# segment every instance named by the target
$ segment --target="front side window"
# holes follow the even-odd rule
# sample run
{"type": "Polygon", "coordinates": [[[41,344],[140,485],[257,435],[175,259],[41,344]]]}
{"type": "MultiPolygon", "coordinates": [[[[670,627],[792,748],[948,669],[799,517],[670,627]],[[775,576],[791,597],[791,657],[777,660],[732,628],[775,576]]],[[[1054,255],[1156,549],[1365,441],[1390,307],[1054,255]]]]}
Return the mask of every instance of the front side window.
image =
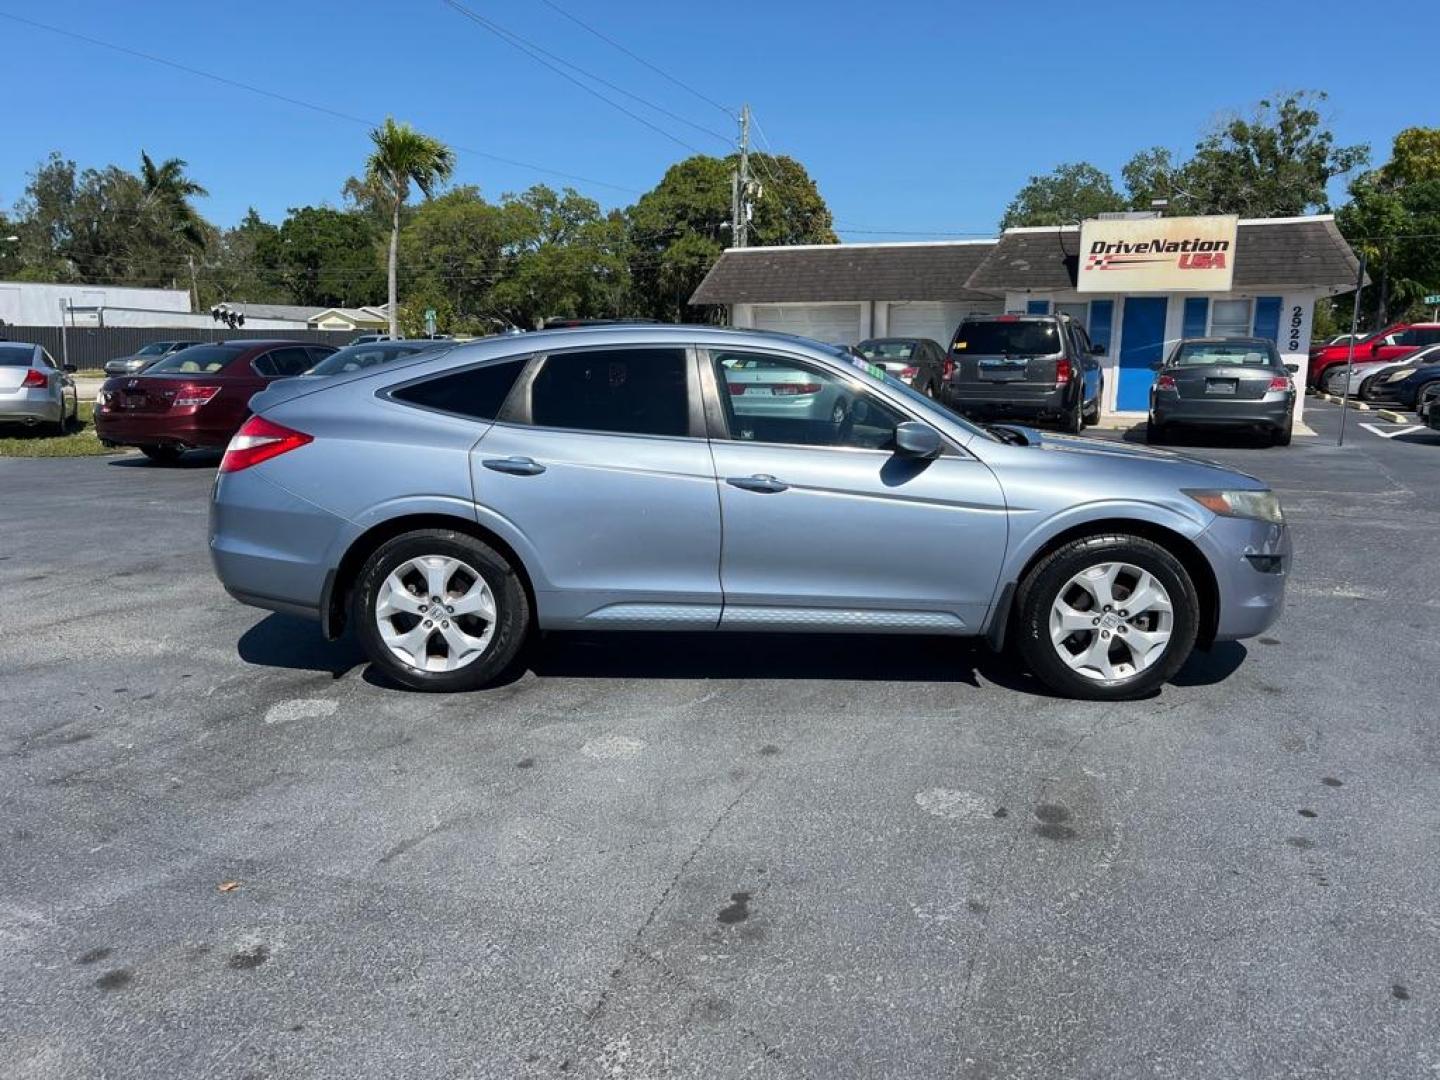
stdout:
{"type": "Polygon", "coordinates": [[[733,440],[820,447],[893,449],[895,427],[908,418],[869,392],[859,371],[854,376],[837,374],[818,366],[785,357],[750,352],[728,351],[712,353],[717,384],[733,440]]]}
{"type": "Polygon", "coordinates": [[[1237,337],[1248,336],[1251,332],[1251,301],[1247,299],[1232,299],[1230,300],[1215,300],[1211,307],[1211,324],[1210,335],[1216,337],[1237,337]]]}
{"type": "Polygon", "coordinates": [[[679,348],[623,348],[578,351],[548,355],[533,381],[530,393],[530,419],[537,426],[615,433],[681,437],[690,434],[686,350],[679,348]]]}

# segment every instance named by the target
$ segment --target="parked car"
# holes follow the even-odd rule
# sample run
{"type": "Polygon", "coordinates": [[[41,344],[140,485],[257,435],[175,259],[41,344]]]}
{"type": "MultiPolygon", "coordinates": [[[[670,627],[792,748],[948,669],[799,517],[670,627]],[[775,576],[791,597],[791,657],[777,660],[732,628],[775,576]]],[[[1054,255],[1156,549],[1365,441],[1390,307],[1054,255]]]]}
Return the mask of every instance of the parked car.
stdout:
{"type": "Polygon", "coordinates": [[[974,418],[1012,417],[1059,422],[1061,430],[1074,434],[1099,418],[1103,379],[1096,356],[1104,354],[1102,347],[1092,345],[1084,328],[1062,315],[984,315],[967,317],[957,328],[943,370],[941,401],[958,411],[974,418]]]}
{"type": "Polygon", "coordinates": [[[315,618],[332,639],[349,624],[377,667],[408,688],[454,692],[490,684],[511,667],[532,628],[864,632],[979,635],[998,648],[1012,638],[1040,681],[1063,695],[1116,701],[1150,693],[1178,670],[1195,645],[1261,634],[1279,616],[1292,549],[1278,498],[1257,478],[1178,455],[1119,444],[1062,440],[1003,425],[980,428],[883,372],[871,374],[823,343],[759,331],[657,325],[582,329],[483,339],[440,354],[323,379],[279,381],[250,402],[255,412],[228,447],[212,493],[210,552],[223,586],[241,602],[315,618]],[[739,373],[754,373],[777,385],[805,385],[813,400],[847,401],[848,425],[816,424],[813,412],[779,416],[739,373]]]}
{"type": "Polygon", "coordinates": [[[1421,391],[1417,399],[1416,410],[1420,419],[1433,427],[1437,427],[1437,421],[1440,421],[1440,408],[1436,408],[1440,403],[1440,384],[1431,384],[1421,391]]]}
{"type": "Polygon", "coordinates": [[[433,349],[444,347],[442,343],[425,339],[411,340],[395,340],[348,346],[332,353],[306,372],[305,376],[327,376],[351,372],[390,362],[396,359],[433,349]]]}
{"type": "Polygon", "coordinates": [[[249,415],[249,398],[276,380],[301,375],[335,351],[334,347],[287,340],[239,340],[216,344],[196,345],[161,359],[141,375],[108,378],[98,392],[94,417],[96,434],[104,444],[136,446],[154,462],[173,462],[188,448],[223,448],[249,415]]]}
{"type": "Polygon", "coordinates": [[[69,424],[78,417],[78,394],[71,375],[76,369],[74,365],[57,365],[44,348],[38,344],[0,341],[0,421],[25,423],[28,427],[43,423],[52,426],[56,433],[63,433],[69,424]]]}
{"type": "Polygon", "coordinates": [[[104,365],[104,372],[110,376],[140,373],[167,355],[197,343],[193,341],[158,341],[145,344],[132,355],[111,360],[104,365]]]}
{"type": "Polygon", "coordinates": [[[357,336],[347,343],[347,347],[356,345],[373,344],[380,342],[386,342],[399,339],[394,339],[387,333],[372,333],[363,333],[357,336]]]}
{"type": "Polygon", "coordinates": [[[1360,388],[1371,376],[1393,369],[1404,361],[1379,361],[1352,365],[1344,364],[1335,365],[1327,375],[1324,388],[1327,393],[1337,396],[1358,396],[1360,388]]]}
{"type": "Polygon", "coordinates": [[[930,397],[937,397],[944,377],[945,350],[936,342],[927,338],[900,337],[863,340],[855,348],[856,352],[867,361],[877,364],[902,382],[915,388],[930,397]]]}
{"type": "MultiPolygon", "coordinates": [[[[1440,343],[1440,323],[1414,323],[1393,325],[1364,336],[1354,343],[1353,354],[1356,363],[1393,360],[1419,347],[1440,343]]],[[[1324,346],[1310,355],[1308,379],[1311,386],[1321,388],[1326,386],[1327,373],[1337,364],[1347,363],[1353,353],[1349,342],[1324,346]]]]}
{"type": "Polygon", "coordinates": [[[1157,375],[1151,387],[1147,433],[1148,442],[1161,442],[1175,426],[1212,427],[1253,427],[1269,431],[1277,445],[1291,444],[1296,390],[1292,376],[1299,366],[1284,364],[1273,342],[1263,338],[1183,338],[1165,361],[1156,365],[1157,375]]]}
{"type": "Polygon", "coordinates": [[[1384,366],[1364,379],[1356,389],[1361,399],[1368,402],[1395,405],[1402,409],[1416,409],[1422,394],[1433,387],[1440,387],[1440,345],[1434,345],[1411,352],[1400,360],[1384,366]]]}

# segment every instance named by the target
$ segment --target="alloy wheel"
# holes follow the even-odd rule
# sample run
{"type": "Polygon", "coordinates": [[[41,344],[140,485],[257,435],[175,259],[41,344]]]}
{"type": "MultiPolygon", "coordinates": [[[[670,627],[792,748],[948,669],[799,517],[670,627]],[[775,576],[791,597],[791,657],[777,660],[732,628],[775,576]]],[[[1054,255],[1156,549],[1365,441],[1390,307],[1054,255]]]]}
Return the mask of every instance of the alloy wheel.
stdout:
{"type": "Polygon", "coordinates": [[[1078,674],[1105,684],[1127,679],[1151,667],[1165,655],[1173,632],[1174,616],[1170,595],[1155,575],[1135,565],[1122,562],[1106,562],[1090,566],[1072,576],[1056,595],[1049,617],[1050,639],[1061,661],[1078,674]]]}
{"type": "Polygon", "coordinates": [[[400,662],[427,672],[451,672],[470,665],[486,652],[494,636],[497,618],[495,598],[484,578],[469,564],[450,556],[428,555],[409,559],[390,572],[379,588],[375,603],[375,623],[386,646],[400,662]]]}

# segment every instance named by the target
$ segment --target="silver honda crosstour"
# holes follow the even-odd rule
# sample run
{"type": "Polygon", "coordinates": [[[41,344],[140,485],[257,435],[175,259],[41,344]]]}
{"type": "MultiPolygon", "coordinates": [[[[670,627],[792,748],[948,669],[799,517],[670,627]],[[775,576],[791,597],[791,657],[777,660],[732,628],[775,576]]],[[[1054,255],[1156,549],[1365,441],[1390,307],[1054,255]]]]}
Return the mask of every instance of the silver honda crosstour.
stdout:
{"type": "Polygon", "coordinates": [[[979,636],[997,648],[1012,640],[1036,677],[1062,696],[1116,700],[1148,694],[1176,673],[1195,647],[1263,633],[1280,614],[1292,547],[1277,497],[1254,477],[1163,451],[970,423],[866,362],[824,343],[764,332],[686,326],[615,325],[495,337],[329,378],[278,381],[252,400],[253,415],[229,444],[214,490],[209,547],[224,587],[243,603],[314,618],[331,639],[351,625],[371,660],[399,684],[422,690],[462,690],[486,686],[512,667],[532,629],[847,632],[979,636]]]}

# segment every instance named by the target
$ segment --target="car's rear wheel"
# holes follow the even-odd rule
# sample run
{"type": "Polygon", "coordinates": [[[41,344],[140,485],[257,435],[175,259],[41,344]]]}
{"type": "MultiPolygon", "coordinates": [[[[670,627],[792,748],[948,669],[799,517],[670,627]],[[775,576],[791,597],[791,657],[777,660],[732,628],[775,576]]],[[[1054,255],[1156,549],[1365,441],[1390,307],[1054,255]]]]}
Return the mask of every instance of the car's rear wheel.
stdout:
{"type": "Polygon", "coordinates": [[[1274,429],[1272,436],[1274,445],[1279,446],[1288,446],[1292,444],[1293,434],[1293,418],[1287,418],[1283,426],[1274,429]]]}
{"type": "Polygon", "coordinates": [[[444,692],[476,689],[492,683],[509,669],[525,640],[532,619],[528,599],[515,568],[499,553],[473,536],[449,530],[422,530],[404,534],[383,544],[365,562],[352,593],[353,621],[368,657],[398,683],[413,689],[444,692]]]}
{"type": "Polygon", "coordinates": [[[1078,395],[1072,408],[1065,413],[1061,420],[1060,427],[1062,432],[1069,434],[1079,434],[1083,431],[1084,425],[1083,395],[1078,395]]]}
{"type": "Polygon", "coordinates": [[[178,461],[183,454],[183,450],[179,447],[171,445],[143,445],[138,448],[150,460],[158,464],[172,464],[178,461]]]}
{"type": "Polygon", "coordinates": [[[1154,541],[1132,535],[1110,534],[1075,539],[1044,558],[1026,575],[1017,593],[1017,645],[1031,671],[1049,688],[1066,697],[1099,700],[1126,700],[1148,695],[1176,673],[1192,651],[1199,627],[1199,597],[1182,563],[1154,541]]]}

